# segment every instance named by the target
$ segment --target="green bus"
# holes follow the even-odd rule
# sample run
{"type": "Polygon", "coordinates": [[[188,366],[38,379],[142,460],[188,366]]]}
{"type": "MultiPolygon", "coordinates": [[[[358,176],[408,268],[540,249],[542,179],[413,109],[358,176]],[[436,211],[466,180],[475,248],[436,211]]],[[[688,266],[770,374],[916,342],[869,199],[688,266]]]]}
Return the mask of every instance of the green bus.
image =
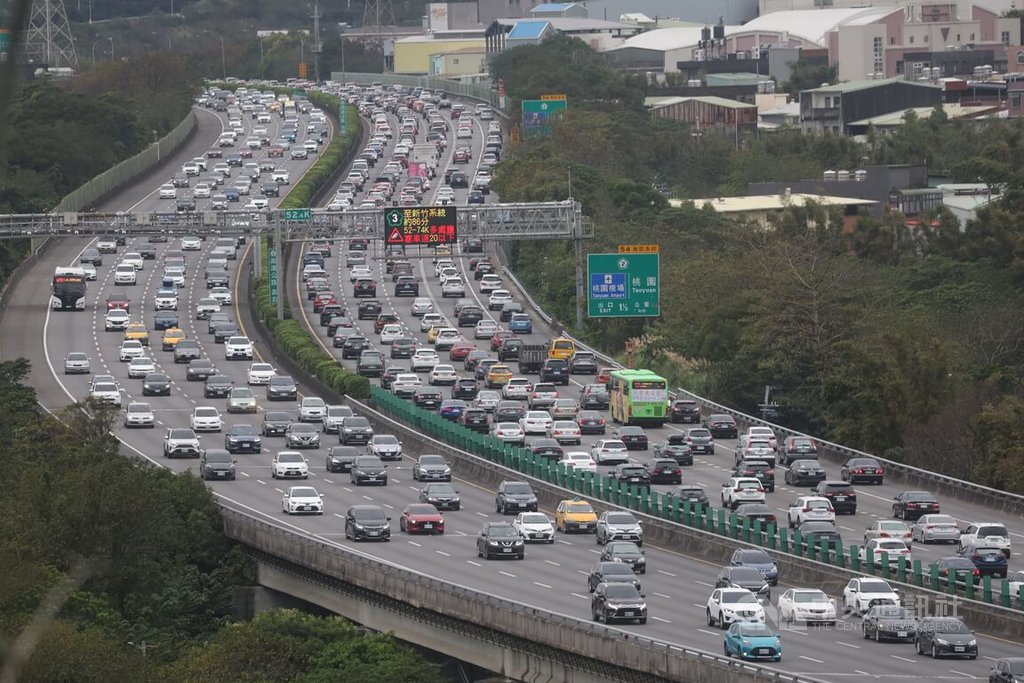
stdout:
{"type": "Polygon", "coordinates": [[[613,422],[628,425],[649,425],[662,426],[668,419],[668,385],[667,380],[647,370],[634,369],[612,371],[608,385],[610,396],[610,412],[613,422]]]}

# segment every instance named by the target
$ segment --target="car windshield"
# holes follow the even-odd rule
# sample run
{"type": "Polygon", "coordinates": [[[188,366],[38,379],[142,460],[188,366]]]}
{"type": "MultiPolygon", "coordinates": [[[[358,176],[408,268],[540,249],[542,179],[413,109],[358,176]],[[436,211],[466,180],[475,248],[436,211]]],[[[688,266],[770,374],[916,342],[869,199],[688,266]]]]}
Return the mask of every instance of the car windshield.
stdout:
{"type": "Polygon", "coordinates": [[[290,431],[294,433],[300,432],[307,433],[315,433],[319,431],[318,427],[316,425],[303,423],[294,423],[290,425],[290,431]]]}
{"type": "Polygon", "coordinates": [[[277,458],[278,462],[291,463],[296,463],[303,462],[304,458],[298,453],[294,453],[282,452],[284,453],[279,453],[277,458]]]}
{"type": "Polygon", "coordinates": [[[589,503],[581,502],[579,503],[570,503],[566,505],[566,509],[569,513],[582,514],[592,513],[593,509],[589,503]]]}
{"type": "Polygon", "coordinates": [[[621,556],[639,556],[641,552],[638,546],[630,542],[616,542],[607,544],[607,551],[609,554],[621,556]]]}
{"type": "Polygon", "coordinates": [[[87,360],[88,356],[84,353],[69,353],[67,357],[68,360],[79,361],[87,360]]]}
{"type": "Polygon", "coordinates": [[[862,581],[860,585],[860,591],[866,593],[891,593],[892,591],[891,587],[886,583],[882,581],[862,581]]]}
{"type": "Polygon", "coordinates": [[[763,575],[756,569],[745,567],[732,568],[731,575],[732,581],[753,582],[763,582],[764,580],[763,575]]]}
{"type": "Polygon", "coordinates": [[[230,434],[237,435],[253,435],[257,434],[256,428],[250,425],[241,424],[239,425],[234,425],[230,430],[230,434]]]}
{"type": "Polygon", "coordinates": [[[489,535],[493,537],[517,537],[518,533],[512,526],[492,526],[489,530],[489,535]]]}
{"type": "Polygon", "coordinates": [[[507,484],[504,490],[506,494],[512,494],[521,495],[532,494],[532,490],[530,486],[524,483],[517,483],[513,484],[507,484]]]}
{"type": "Polygon", "coordinates": [[[799,603],[809,603],[830,602],[829,597],[820,591],[796,591],[793,595],[793,601],[799,603]]]}
{"type": "Polygon", "coordinates": [[[428,487],[427,490],[430,495],[453,495],[455,492],[453,486],[446,484],[435,484],[428,487]]]}
{"type": "Polygon", "coordinates": [[[420,461],[421,465],[445,465],[446,463],[445,459],[441,456],[437,455],[425,455],[420,457],[420,461]]]}
{"type": "Polygon", "coordinates": [[[399,442],[396,436],[390,435],[379,435],[374,437],[374,443],[380,445],[398,445],[399,442]]]}
{"type": "Polygon", "coordinates": [[[151,411],[149,404],[137,403],[132,403],[127,408],[128,412],[137,413],[147,413],[151,411]]]}
{"type": "Polygon", "coordinates": [[[227,452],[223,451],[211,450],[213,451],[207,451],[206,456],[206,461],[211,462],[226,463],[231,462],[232,458],[227,452]]]}
{"type": "Polygon", "coordinates": [[[616,598],[627,599],[631,598],[635,599],[639,599],[640,597],[637,590],[633,585],[626,583],[614,583],[616,584],[611,584],[606,587],[606,595],[611,598],[616,598]]]}
{"type": "Polygon", "coordinates": [[[367,428],[370,426],[368,420],[364,417],[353,417],[345,420],[345,427],[367,428]]]}
{"type": "Polygon", "coordinates": [[[412,504],[406,507],[409,514],[422,515],[437,515],[437,510],[433,505],[427,504],[412,504]]]}
{"type": "Polygon", "coordinates": [[[764,552],[759,550],[742,550],[738,558],[740,562],[752,564],[769,564],[773,562],[771,558],[764,552]]]}
{"type": "Polygon", "coordinates": [[[195,438],[193,432],[189,429],[172,429],[169,434],[169,438],[174,439],[191,439],[195,438]]]}
{"type": "MultiPolygon", "coordinates": [[[[980,537],[994,536],[999,537],[1007,537],[1008,535],[1007,529],[1001,525],[983,525],[978,528],[977,535],[980,537]]],[[[951,517],[949,521],[953,521],[951,517]]]]}
{"type": "Polygon", "coordinates": [[[355,518],[361,523],[382,524],[386,522],[386,517],[382,511],[376,510],[361,510],[355,512],[355,518]]]}
{"type": "Polygon", "coordinates": [[[605,576],[614,575],[628,575],[631,579],[635,577],[635,571],[628,565],[617,562],[610,562],[603,565],[603,572],[605,576]]]}
{"type": "Polygon", "coordinates": [[[319,497],[319,495],[315,489],[311,487],[293,487],[291,490],[291,497],[314,498],[319,497]]]}
{"type": "Polygon", "coordinates": [[[548,524],[550,523],[546,515],[542,513],[529,513],[527,514],[523,514],[521,518],[522,523],[529,524],[548,524]]]}
{"type": "Polygon", "coordinates": [[[232,392],[232,398],[253,398],[254,394],[252,390],[247,388],[235,388],[232,392]]]}
{"type": "Polygon", "coordinates": [[[743,623],[738,626],[739,634],[745,637],[771,637],[775,635],[773,631],[766,625],[761,623],[743,623]]]}
{"type": "Polygon", "coordinates": [[[214,408],[195,408],[195,416],[206,417],[213,417],[218,415],[218,411],[214,408]]]}
{"type": "Polygon", "coordinates": [[[722,591],[722,602],[727,603],[757,603],[755,596],[749,592],[729,591],[722,591]]]}

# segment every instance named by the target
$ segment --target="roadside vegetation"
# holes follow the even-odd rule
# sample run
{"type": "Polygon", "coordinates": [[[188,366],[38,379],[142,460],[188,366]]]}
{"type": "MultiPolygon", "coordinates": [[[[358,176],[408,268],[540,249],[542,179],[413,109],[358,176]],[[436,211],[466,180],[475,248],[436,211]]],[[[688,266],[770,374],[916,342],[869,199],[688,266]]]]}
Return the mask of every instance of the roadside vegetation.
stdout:
{"type": "MultiPolygon", "coordinates": [[[[516,111],[519,101],[550,93],[567,93],[568,113],[549,138],[512,147],[497,172],[493,187],[507,201],[562,200],[571,190],[595,225],[596,237],[585,244],[586,252],[612,252],[620,242],[661,244],[662,316],[658,320],[587,321],[581,335],[609,353],[622,355],[626,338],[639,341],[639,362],[692,390],[748,412],[756,412],[767,384],[780,407],[779,423],[905,462],[1006,490],[1024,493],[1023,428],[1024,287],[1024,127],[1020,122],[989,121],[982,125],[948,121],[940,111],[926,118],[909,117],[900,131],[890,137],[872,135],[862,144],[845,137],[810,137],[791,130],[733,140],[646,115],[642,106],[644,82],[607,69],[599,56],[579,41],[557,37],[536,48],[515,48],[496,57],[494,75],[503,78],[516,111]],[[960,182],[984,182],[1004,195],[961,232],[955,218],[945,213],[923,217],[923,229],[911,231],[900,215],[849,220],[821,207],[791,208],[768,230],[739,223],[701,207],[670,208],[667,197],[704,198],[746,193],[747,182],[821,177],[823,170],[887,163],[919,163],[927,160],[930,172],[960,182]]],[[[571,243],[527,242],[513,246],[513,267],[540,303],[568,328],[575,324],[574,259],[571,243]]]]}

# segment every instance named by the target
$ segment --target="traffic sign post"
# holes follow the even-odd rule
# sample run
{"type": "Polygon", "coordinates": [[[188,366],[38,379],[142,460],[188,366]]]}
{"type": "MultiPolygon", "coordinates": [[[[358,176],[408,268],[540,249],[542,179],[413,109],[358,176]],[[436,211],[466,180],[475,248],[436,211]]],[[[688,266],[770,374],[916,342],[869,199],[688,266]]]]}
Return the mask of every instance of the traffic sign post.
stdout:
{"type": "Polygon", "coordinates": [[[587,258],[588,266],[588,317],[595,318],[638,317],[660,317],[660,256],[656,253],[608,254],[589,254],[587,258]]]}
{"type": "Polygon", "coordinates": [[[270,248],[268,255],[269,274],[268,272],[270,297],[271,304],[276,305],[278,298],[278,253],[276,248],[270,248]]]}
{"type": "Polygon", "coordinates": [[[385,245],[423,245],[430,246],[434,245],[456,243],[458,239],[457,226],[457,212],[455,206],[443,206],[439,207],[407,207],[386,209],[384,213],[385,225],[385,245]]]}
{"type": "Polygon", "coordinates": [[[289,221],[307,221],[312,219],[312,212],[311,208],[295,208],[293,209],[284,209],[283,214],[284,220],[289,221]]]}
{"type": "Polygon", "coordinates": [[[549,135],[551,131],[551,122],[563,118],[566,109],[567,101],[565,94],[559,95],[542,95],[540,100],[522,100],[522,112],[521,137],[525,139],[549,135]]]}

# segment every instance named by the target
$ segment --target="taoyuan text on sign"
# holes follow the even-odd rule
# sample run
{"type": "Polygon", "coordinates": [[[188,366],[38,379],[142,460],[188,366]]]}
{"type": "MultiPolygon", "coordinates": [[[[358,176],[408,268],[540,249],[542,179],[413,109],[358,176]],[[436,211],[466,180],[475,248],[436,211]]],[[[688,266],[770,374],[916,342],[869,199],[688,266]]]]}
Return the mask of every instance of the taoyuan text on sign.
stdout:
{"type": "Polygon", "coordinates": [[[440,207],[410,207],[394,208],[385,210],[385,245],[427,245],[457,243],[457,215],[456,208],[452,206],[440,207]]]}

